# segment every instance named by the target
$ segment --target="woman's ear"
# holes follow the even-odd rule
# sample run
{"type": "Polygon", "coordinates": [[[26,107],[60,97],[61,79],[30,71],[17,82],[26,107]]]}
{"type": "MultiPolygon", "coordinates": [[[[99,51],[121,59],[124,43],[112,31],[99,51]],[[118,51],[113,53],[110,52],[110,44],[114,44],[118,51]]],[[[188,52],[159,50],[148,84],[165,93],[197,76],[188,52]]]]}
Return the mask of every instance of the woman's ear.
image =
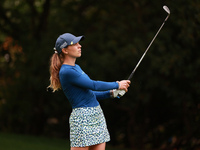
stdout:
{"type": "Polygon", "coordinates": [[[67,50],[65,49],[67,48],[63,48],[62,51],[64,54],[68,54],[67,50]]]}

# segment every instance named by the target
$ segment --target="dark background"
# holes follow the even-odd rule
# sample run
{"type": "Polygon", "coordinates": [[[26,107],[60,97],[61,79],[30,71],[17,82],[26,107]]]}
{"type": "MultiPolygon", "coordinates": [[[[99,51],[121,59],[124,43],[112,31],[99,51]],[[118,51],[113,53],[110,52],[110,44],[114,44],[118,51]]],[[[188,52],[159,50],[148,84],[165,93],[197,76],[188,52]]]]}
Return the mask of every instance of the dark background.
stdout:
{"type": "Polygon", "coordinates": [[[117,146],[126,147],[136,150],[147,149],[151,150],[156,149],[180,149],[184,150],[193,149],[198,149],[200,144],[200,79],[199,75],[200,63],[200,52],[199,48],[200,36],[200,0],[178,0],[174,1],[166,0],[165,1],[155,0],[151,1],[147,0],[125,0],[127,1],[117,0],[113,1],[109,0],[0,0],[0,131],[24,134],[39,135],[62,138],[69,138],[69,130],[68,119],[71,112],[71,108],[62,91],[54,93],[47,92],[46,88],[49,84],[49,62],[50,58],[54,52],[53,49],[55,41],[60,34],[67,32],[77,35],[86,35],[85,40],[80,43],[82,46],[82,57],[76,61],[88,75],[95,80],[112,81],[127,79],[127,78],[137,63],[167,15],[167,13],[162,9],[163,5],[167,5],[171,11],[171,15],[146,55],[133,77],[131,86],[125,96],[120,99],[108,99],[100,102],[104,111],[111,137],[111,144],[117,146]]]}

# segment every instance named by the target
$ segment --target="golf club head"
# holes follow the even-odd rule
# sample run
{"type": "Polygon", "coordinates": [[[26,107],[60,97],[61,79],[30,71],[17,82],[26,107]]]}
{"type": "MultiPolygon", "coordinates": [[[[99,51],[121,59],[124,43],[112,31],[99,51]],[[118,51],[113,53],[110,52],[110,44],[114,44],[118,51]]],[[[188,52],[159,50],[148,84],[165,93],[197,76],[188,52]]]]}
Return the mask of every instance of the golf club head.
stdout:
{"type": "Polygon", "coordinates": [[[170,13],[170,11],[168,7],[167,6],[163,6],[163,8],[169,15],[170,13]]]}

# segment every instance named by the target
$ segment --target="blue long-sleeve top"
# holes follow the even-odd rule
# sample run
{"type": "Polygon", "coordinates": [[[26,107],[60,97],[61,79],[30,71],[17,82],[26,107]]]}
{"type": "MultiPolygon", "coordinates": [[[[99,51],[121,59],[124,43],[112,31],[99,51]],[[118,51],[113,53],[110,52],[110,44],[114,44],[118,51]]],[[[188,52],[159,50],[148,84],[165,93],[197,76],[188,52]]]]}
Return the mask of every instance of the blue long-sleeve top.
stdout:
{"type": "Polygon", "coordinates": [[[59,77],[63,92],[69,101],[72,107],[72,108],[83,107],[94,107],[99,105],[99,104],[98,100],[105,99],[110,97],[110,90],[113,89],[118,89],[119,85],[117,82],[108,82],[91,80],[87,74],[81,69],[79,65],[75,64],[75,66],[74,66],[63,64],[59,72],[59,77]]]}

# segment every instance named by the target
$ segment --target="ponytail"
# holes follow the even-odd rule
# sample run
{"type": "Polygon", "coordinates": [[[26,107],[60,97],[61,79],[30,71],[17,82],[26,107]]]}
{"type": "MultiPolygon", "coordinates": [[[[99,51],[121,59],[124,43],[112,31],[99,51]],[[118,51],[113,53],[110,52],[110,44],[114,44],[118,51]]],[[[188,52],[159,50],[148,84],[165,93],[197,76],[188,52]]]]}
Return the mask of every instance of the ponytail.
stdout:
{"type": "Polygon", "coordinates": [[[59,72],[63,61],[62,52],[61,54],[55,53],[54,53],[50,60],[50,85],[47,87],[50,88],[54,91],[52,92],[54,92],[60,89],[61,89],[61,84],[59,78],[59,72]]]}

